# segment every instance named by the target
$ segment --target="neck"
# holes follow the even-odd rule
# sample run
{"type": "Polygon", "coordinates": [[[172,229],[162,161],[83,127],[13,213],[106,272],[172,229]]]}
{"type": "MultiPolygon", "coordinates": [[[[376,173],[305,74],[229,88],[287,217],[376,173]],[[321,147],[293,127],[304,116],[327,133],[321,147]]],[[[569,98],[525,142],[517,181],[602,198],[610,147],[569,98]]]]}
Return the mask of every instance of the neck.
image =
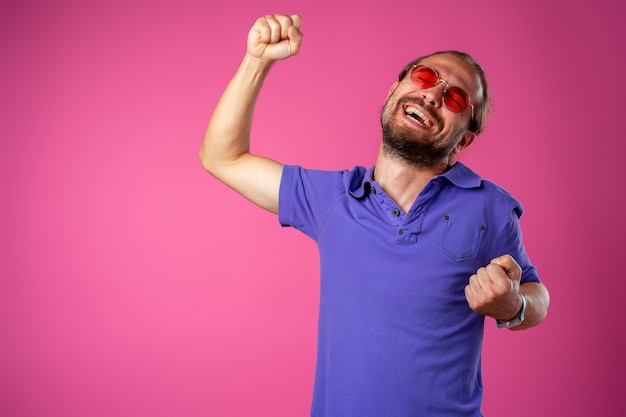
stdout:
{"type": "Polygon", "coordinates": [[[426,184],[432,177],[443,174],[452,164],[452,160],[446,160],[432,166],[416,166],[409,164],[401,159],[392,155],[387,154],[381,149],[378,156],[373,178],[378,182],[378,184],[394,201],[404,212],[408,212],[419,194],[426,184]]]}

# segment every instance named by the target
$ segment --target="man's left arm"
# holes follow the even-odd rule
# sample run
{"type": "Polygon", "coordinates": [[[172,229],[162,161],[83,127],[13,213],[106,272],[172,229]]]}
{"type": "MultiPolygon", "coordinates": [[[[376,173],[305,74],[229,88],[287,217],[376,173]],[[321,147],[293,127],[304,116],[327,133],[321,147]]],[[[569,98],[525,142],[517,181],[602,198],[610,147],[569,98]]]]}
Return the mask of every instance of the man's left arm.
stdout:
{"type": "Polygon", "coordinates": [[[521,268],[515,259],[509,255],[504,255],[492,260],[487,266],[481,268],[469,278],[469,283],[465,289],[466,298],[470,307],[479,314],[489,316],[503,323],[510,322],[518,317],[523,308],[524,318],[520,324],[509,328],[513,330],[523,330],[538,325],[546,316],[550,300],[549,293],[544,285],[538,282],[520,282],[522,273],[521,268]]]}
{"type": "Polygon", "coordinates": [[[520,291],[526,299],[525,320],[518,326],[510,328],[513,330],[521,330],[536,326],[543,321],[546,316],[550,300],[549,293],[546,287],[542,283],[534,282],[528,282],[520,284],[520,291]]]}

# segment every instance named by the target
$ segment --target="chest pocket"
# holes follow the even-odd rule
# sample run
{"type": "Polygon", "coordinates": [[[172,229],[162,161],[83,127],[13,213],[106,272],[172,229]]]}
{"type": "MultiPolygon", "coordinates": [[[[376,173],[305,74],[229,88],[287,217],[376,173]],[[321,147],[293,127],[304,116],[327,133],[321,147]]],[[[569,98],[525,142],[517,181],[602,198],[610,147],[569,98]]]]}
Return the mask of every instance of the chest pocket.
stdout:
{"type": "Polygon", "coordinates": [[[469,220],[460,216],[443,215],[442,219],[443,225],[441,239],[439,245],[439,249],[455,261],[465,261],[473,259],[478,255],[481,243],[487,231],[487,226],[476,219],[469,220]]]}

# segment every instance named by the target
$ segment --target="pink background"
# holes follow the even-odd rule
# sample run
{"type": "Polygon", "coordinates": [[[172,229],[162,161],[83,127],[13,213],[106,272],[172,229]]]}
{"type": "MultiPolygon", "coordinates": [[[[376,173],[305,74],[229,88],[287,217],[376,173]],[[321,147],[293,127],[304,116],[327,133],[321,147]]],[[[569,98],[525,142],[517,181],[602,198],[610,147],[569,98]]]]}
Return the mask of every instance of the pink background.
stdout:
{"type": "Polygon", "coordinates": [[[617,1],[460,1],[368,2],[347,0],[297,1],[40,1],[3,2],[0,12],[1,65],[0,94],[0,416],[259,416],[308,416],[313,376],[319,272],[315,244],[297,231],[279,228],[276,217],[251,205],[204,173],[197,155],[209,115],[244,53],[247,31],[258,15],[277,12],[302,14],[305,39],[301,55],[275,66],[261,95],[255,121],[253,150],[284,162],[322,168],[342,168],[373,164],[380,138],[378,114],[389,87],[403,64],[423,53],[452,48],[470,51],[488,71],[495,107],[489,128],[464,155],[462,160],[518,197],[527,209],[522,221],[527,247],[553,297],[549,317],[540,328],[518,333],[497,331],[488,320],[484,350],[485,412],[488,416],[607,416],[623,410],[625,276],[623,263],[625,220],[623,156],[625,109],[623,6],[617,1]]]}

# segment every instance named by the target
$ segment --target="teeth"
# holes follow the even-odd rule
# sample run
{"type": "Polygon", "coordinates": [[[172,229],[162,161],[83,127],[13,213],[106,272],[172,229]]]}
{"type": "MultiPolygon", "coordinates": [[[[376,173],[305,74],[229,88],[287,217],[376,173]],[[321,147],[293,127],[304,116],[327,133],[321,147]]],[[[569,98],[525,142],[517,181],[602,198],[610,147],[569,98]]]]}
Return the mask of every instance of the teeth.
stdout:
{"type": "Polygon", "coordinates": [[[414,107],[407,107],[405,111],[406,114],[417,122],[422,124],[429,129],[432,125],[431,121],[418,109],[414,107]]]}

